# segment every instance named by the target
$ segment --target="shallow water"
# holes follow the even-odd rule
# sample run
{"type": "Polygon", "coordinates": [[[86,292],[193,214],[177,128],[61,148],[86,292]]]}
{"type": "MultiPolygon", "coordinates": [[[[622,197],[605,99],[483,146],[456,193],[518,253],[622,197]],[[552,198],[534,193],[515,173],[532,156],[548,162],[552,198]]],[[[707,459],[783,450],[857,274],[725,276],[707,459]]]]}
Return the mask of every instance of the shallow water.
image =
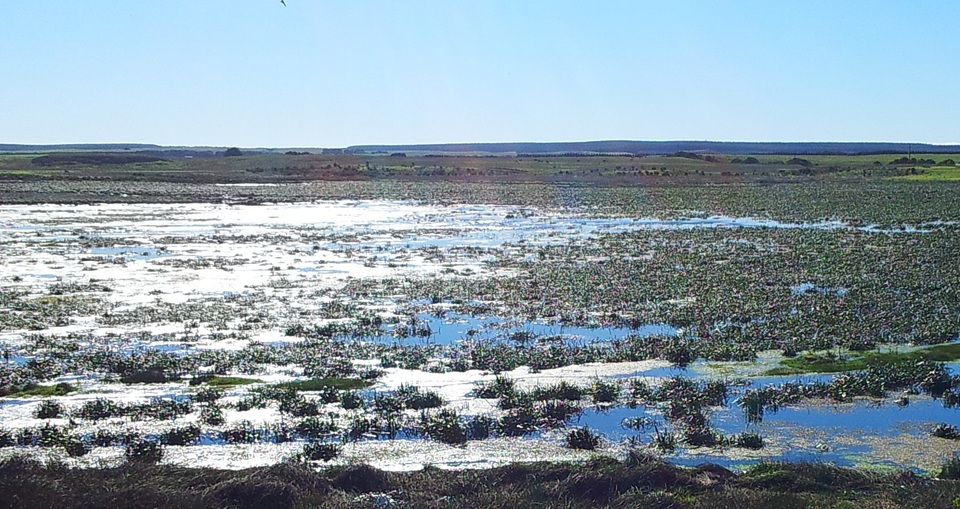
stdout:
{"type": "MultiPolygon", "coordinates": [[[[289,323],[316,323],[329,299],[323,290],[340,287],[355,279],[421,275],[488,276],[497,270],[486,263],[499,252],[525,252],[516,246],[560,245],[602,234],[657,229],[749,228],[840,229],[882,234],[920,231],[945,225],[922,225],[918,228],[884,229],[833,222],[785,223],[761,219],[697,215],[675,219],[639,218],[601,218],[578,214],[548,213],[529,208],[477,205],[426,205],[410,202],[342,201],[275,205],[180,204],[176,205],[0,206],[0,247],[5,255],[0,273],[6,289],[18,289],[48,299],[51,283],[88,283],[94,280],[112,290],[95,294],[111,305],[110,314],[172,306],[169,317],[111,324],[100,323],[101,316],[73,316],[47,331],[9,330],[0,334],[0,344],[16,349],[27,343],[28,334],[91,335],[86,341],[125,351],[145,349],[182,353],[196,349],[241,349],[251,340],[277,346],[299,339],[282,336],[289,323]],[[226,317],[218,325],[185,326],[198,302],[215,307],[226,317]],[[262,310],[270,321],[261,327],[258,322],[237,322],[262,310]]],[[[687,450],[672,457],[675,462],[716,461],[732,464],[762,456],[774,459],[819,459],[843,463],[872,451],[864,443],[830,440],[830,436],[921,437],[933,422],[960,422],[960,413],[928,398],[915,397],[906,408],[863,401],[842,405],[797,406],[766,413],[760,425],[748,425],[735,401],[742,388],[733,388],[729,407],[712,409],[712,423],[727,436],[749,429],[770,437],[771,447],[747,459],[724,453],[687,450]],[[825,451],[815,447],[817,441],[830,442],[825,451]]],[[[574,326],[547,320],[520,320],[448,312],[442,316],[423,311],[425,303],[416,303],[415,324],[429,333],[398,340],[394,325],[385,324],[379,334],[361,340],[413,344],[452,345],[463,340],[579,344],[604,343],[627,336],[676,335],[679,331],[667,324],[649,323],[633,329],[603,324],[574,326]]],[[[651,430],[626,430],[621,423],[630,416],[663,420],[657,408],[586,408],[570,425],[588,425],[616,443],[635,436],[648,443],[651,430]]],[[[420,384],[429,378],[465,416],[493,410],[464,395],[486,374],[414,374],[409,381],[420,384]]],[[[705,377],[708,370],[702,361],[684,369],[668,367],[641,369],[639,365],[612,374],[590,365],[579,370],[580,380],[684,376],[705,377]]],[[[123,399],[182,395],[183,387],[106,386],[83,381],[87,393],[60,399],[72,404],[101,395],[123,399]]],[[[0,400],[0,426],[19,427],[41,425],[30,413],[38,400],[0,400]]],[[[392,302],[357,303],[357,309],[389,313],[410,304],[400,295],[392,302]]],[[[793,294],[813,292],[844,296],[844,287],[822,287],[809,282],[793,287],[793,294]]],[[[214,433],[206,434],[197,452],[225,446],[214,433]]],[[[449,453],[451,464],[471,464],[489,459],[449,453]]],[[[496,452],[500,460],[523,459],[522,453],[508,447],[496,452]]],[[[753,385],[794,381],[797,377],[752,378],[753,385]]],[[[291,366],[276,366],[275,380],[293,378],[291,366]]],[[[520,444],[552,441],[549,433],[534,433],[520,444]]],[[[16,351],[9,362],[21,365],[33,357],[30,352],[16,351]]],[[[229,415],[232,424],[246,416],[241,411],[229,415]]],[[[405,433],[397,438],[413,443],[418,437],[405,433]]],[[[830,374],[801,379],[830,381],[830,374]]],[[[564,455],[550,442],[552,458],[564,455]]],[[[541,374],[545,383],[563,375],[541,374]]],[[[407,463],[420,461],[412,448],[407,463]]],[[[181,456],[203,463],[191,452],[181,456]]],[[[232,396],[239,397],[246,389],[238,388],[232,396]]]]}

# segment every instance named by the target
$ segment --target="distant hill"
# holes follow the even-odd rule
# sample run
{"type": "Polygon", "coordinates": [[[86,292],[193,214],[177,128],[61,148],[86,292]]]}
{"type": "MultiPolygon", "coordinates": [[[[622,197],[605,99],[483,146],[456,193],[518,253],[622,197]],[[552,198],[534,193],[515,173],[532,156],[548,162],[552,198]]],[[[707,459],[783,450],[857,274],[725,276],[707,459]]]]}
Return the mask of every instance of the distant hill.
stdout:
{"type": "Polygon", "coordinates": [[[843,154],[942,153],[960,153],[960,145],[938,145],[913,143],[833,142],[725,142],[703,141],[641,141],[615,140],[607,141],[541,143],[474,143],[452,144],[386,145],[361,145],[348,147],[345,151],[355,153],[385,153],[408,152],[431,153],[544,154],[583,153],[671,154],[679,152],[694,152],[737,155],[748,154],[785,154],[790,155],[843,154]]]}
{"type": "MultiPolygon", "coordinates": [[[[649,155],[675,154],[680,152],[734,155],[761,154],[804,155],[831,154],[897,154],[916,153],[937,154],[960,154],[960,145],[938,145],[917,143],[839,142],[727,142],[705,141],[647,141],[612,140],[577,142],[528,142],[386,145],[358,145],[345,148],[300,148],[296,151],[321,153],[391,154],[395,153],[430,154],[477,154],[500,155],[521,154],[540,155],[573,154],[606,154],[611,153],[649,155]]],[[[213,157],[221,154],[227,147],[205,147],[164,146],[152,144],[116,144],[76,144],[46,145],[0,144],[0,152],[67,152],[71,151],[108,152],[129,151],[161,157],[213,157]]],[[[291,148],[241,148],[245,154],[266,153],[283,153],[291,148]]]]}

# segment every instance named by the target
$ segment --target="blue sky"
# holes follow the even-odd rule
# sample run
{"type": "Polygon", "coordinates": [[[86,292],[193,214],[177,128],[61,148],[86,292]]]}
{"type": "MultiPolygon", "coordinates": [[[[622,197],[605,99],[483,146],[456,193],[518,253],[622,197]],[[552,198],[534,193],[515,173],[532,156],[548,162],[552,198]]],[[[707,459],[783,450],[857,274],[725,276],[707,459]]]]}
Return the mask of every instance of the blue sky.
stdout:
{"type": "Polygon", "coordinates": [[[628,139],[659,140],[960,142],[960,1],[692,1],[434,0],[287,0],[287,8],[273,0],[28,0],[0,5],[0,143],[134,142],[183,145],[303,147],[414,143],[628,139]]]}

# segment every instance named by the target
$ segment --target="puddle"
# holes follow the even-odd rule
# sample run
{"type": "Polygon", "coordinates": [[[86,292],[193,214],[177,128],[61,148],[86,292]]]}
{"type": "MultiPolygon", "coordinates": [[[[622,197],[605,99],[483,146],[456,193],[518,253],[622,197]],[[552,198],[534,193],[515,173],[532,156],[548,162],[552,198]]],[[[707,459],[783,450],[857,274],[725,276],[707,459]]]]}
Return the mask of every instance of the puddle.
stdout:
{"type": "Polygon", "coordinates": [[[793,296],[800,295],[807,293],[815,293],[833,295],[841,297],[848,293],[848,289],[843,287],[828,287],[818,286],[812,283],[802,283],[792,288],[791,292],[793,296]]]}

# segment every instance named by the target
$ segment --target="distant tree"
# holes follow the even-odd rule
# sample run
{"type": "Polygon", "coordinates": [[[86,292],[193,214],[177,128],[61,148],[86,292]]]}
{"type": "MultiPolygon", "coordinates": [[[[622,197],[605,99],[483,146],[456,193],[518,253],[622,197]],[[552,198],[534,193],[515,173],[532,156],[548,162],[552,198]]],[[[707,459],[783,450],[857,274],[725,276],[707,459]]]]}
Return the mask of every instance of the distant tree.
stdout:
{"type": "Polygon", "coordinates": [[[233,147],[228,149],[224,152],[224,156],[226,157],[230,157],[241,156],[243,155],[241,151],[237,148],[233,147]]]}

